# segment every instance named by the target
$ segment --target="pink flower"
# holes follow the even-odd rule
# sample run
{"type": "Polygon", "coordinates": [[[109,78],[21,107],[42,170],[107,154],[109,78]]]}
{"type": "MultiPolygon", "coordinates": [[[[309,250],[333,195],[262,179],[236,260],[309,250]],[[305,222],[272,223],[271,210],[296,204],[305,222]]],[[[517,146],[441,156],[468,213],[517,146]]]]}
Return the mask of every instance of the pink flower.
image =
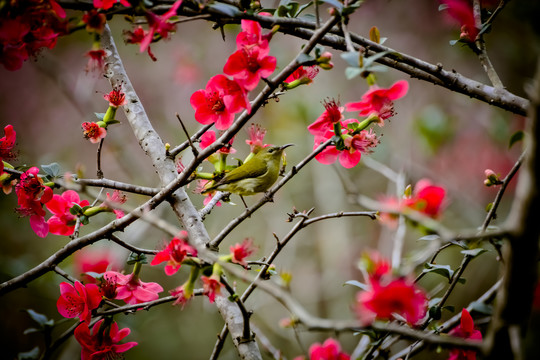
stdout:
{"type": "Polygon", "coordinates": [[[340,106],[340,103],[334,99],[330,99],[327,101],[322,102],[326,110],[315,121],[315,122],[308,126],[308,131],[312,134],[316,136],[325,136],[329,131],[333,131],[335,124],[339,122],[344,118],[343,114],[344,108],[340,106]]]}
{"type": "MultiPolygon", "coordinates": [[[[133,44],[141,44],[144,39],[149,35],[149,31],[144,30],[141,26],[139,26],[134,29],[134,31],[124,31],[125,41],[126,43],[133,44]]],[[[153,61],[157,61],[157,59],[153,53],[152,53],[150,45],[146,46],[146,50],[148,54],[153,61]]]]}
{"type": "Polygon", "coordinates": [[[383,126],[385,120],[391,117],[395,114],[394,109],[393,100],[396,100],[406,95],[409,86],[407,81],[401,80],[394,83],[389,89],[380,88],[375,85],[371,87],[371,89],[362,96],[361,101],[354,103],[347,103],[346,106],[347,111],[360,111],[359,116],[367,116],[371,114],[376,114],[379,118],[378,126],[383,126]]]}
{"type": "Polygon", "coordinates": [[[120,354],[128,350],[137,345],[137,342],[130,342],[122,344],[117,344],[130,333],[130,329],[126,328],[119,330],[116,322],[103,327],[104,318],[95,324],[91,332],[87,323],[83,323],[76,328],[74,332],[74,336],[82,347],[81,354],[81,360],[101,360],[121,358],[120,354]]]}
{"type": "Polygon", "coordinates": [[[258,85],[260,78],[266,78],[272,74],[276,67],[276,58],[272,56],[267,56],[269,49],[266,49],[258,47],[243,47],[242,49],[238,50],[229,57],[223,69],[224,73],[233,77],[238,83],[242,87],[248,91],[252,90],[258,85]]]}
{"type": "MultiPolygon", "coordinates": [[[[215,131],[211,130],[207,130],[200,138],[200,143],[201,149],[204,149],[212,144],[216,141],[216,135],[215,131]]],[[[232,138],[229,142],[228,146],[223,146],[217,151],[221,154],[231,154],[236,153],[236,149],[232,148],[232,144],[234,140],[234,138],[232,138]]]]}
{"type": "Polygon", "coordinates": [[[101,293],[99,287],[94,284],[83,285],[79,281],[75,281],[74,286],[63,281],[60,285],[60,290],[61,294],[57,302],[57,307],[60,314],[67,318],[73,318],[78,317],[80,321],[83,321],[89,323],[91,318],[91,311],[99,306],[102,299],[101,293]]]}
{"type": "Polygon", "coordinates": [[[443,187],[432,185],[428,179],[420,179],[415,186],[412,197],[404,200],[403,206],[413,209],[433,218],[439,217],[445,197],[446,191],[443,187]]]}
{"type": "Polygon", "coordinates": [[[74,255],[74,271],[84,283],[88,284],[91,283],[93,284],[97,282],[93,274],[89,274],[87,273],[103,274],[109,269],[117,269],[118,267],[112,253],[107,250],[90,250],[87,248],[77,251],[74,255]]]}
{"type": "Polygon", "coordinates": [[[203,282],[203,289],[204,295],[207,295],[209,299],[210,303],[214,303],[215,299],[216,296],[221,294],[220,293],[221,287],[222,285],[218,276],[213,275],[209,277],[203,276],[202,275],[201,279],[203,282]]]}
{"type": "Polygon", "coordinates": [[[83,134],[86,139],[87,139],[92,143],[97,143],[101,141],[101,139],[105,138],[107,133],[106,129],[101,127],[96,123],[92,122],[85,122],[83,123],[82,124],[83,134]]]}
{"type": "Polygon", "coordinates": [[[107,271],[104,275],[108,282],[115,284],[116,288],[116,295],[115,299],[122,300],[129,304],[136,304],[155,300],[159,298],[158,293],[162,292],[163,288],[159,284],[152,282],[146,283],[141,281],[137,275],[132,274],[126,275],[113,271],[107,271]]]}
{"type": "Polygon", "coordinates": [[[271,145],[263,143],[264,137],[266,133],[266,129],[263,128],[257,124],[251,124],[247,131],[249,138],[246,142],[250,147],[250,153],[257,153],[263,148],[271,145]]]}
{"type": "Polygon", "coordinates": [[[385,276],[391,275],[391,266],[388,260],[382,256],[379,252],[375,251],[367,251],[362,254],[360,261],[361,266],[366,272],[368,276],[368,280],[371,282],[378,282],[385,276]]]}
{"type": "Polygon", "coordinates": [[[130,3],[126,0],[93,0],[93,4],[96,9],[100,9],[107,10],[114,6],[115,4],[119,2],[124,6],[127,7],[131,7],[130,3]]]}
{"type": "Polygon", "coordinates": [[[149,26],[149,30],[140,44],[140,53],[146,51],[150,44],[153,40],[154,34],[158,33],[161,38],[166,39],[169,37],[169,33],[175,31],[176,26],[172,23],[167,22],[171,17],[176,16],[178,9],[182,3],[182,0],[177,0],[171,7],[168,11],[161,16],[159,16],[151,12],[146,12],[145,16],[146,16],[149,26]]]}
{"type": "Polygon", "coordinates": [[[246,258],[253,254],[257,248],[253,244],[253,239],[249,238],[245,238],[241,244],[236,243],[236,244],[230,247],[232,258],[231,262],[239,264],[247,268],[246,258]]]}
{"type": "MultiPolygon", "coordinates": [[[[198,181],[197,188],[194,193],[201,193],[206,190],[205,189],[206,185],[210,180],[206,180],[202,179],[198,181]]],[[[215,194],[215,191],[209,191],[211,192],[207,192],[205,197],[203,201],[203,205],[208,205],[212,200],[215,194]]],[[[222,205],[220,200],[218,201],[215,206],[219,207],[222,205]]]]}
{"type": "MultiPolygon", "coordinates": [[[[473,340],[482,340],[482,333],[478,330],[474,329],[474,323],[472,318],[469,312],[465,308],[462,310],[460,326],[451,330],[449,334],[466,339],[473,340]]],[[[458,349],[452,349],[450,352],[450,356],[447,360],[476,360],[476,353],[474,350],[458,349]]]]}
{"type": "Polygon", "coordinates": [[[472,7],[468,0],[440,0],[441,4],[446,5],[447,7],[448,14],[450,17],[461,25],[461,31],[460,38],[466,41],[473,42],[475,41],[479,31],[475,24],[475,21],[472,7]]]}
{"type": "Polygon", "coordinates": [[[95,32],[93,33],[101,34],[103,30],[106,23],[106,15],[97,11],[95,8],[91,10],[84,13],[82,18],[82,22],[86,24],[86,31],[90,33],[95,32]]]}
{"type": "Polygon", "coordinates": [[[118,190],[114,190],[111,196],[107,191],[106,199],[100,206],[114,213],[117,219],[121,218],[125,215],[123,210],[118,209],[118,205],[119,206],[123,204],[127,201],[127,196],[118,190]]]}
{"type": "Polygon", "coordinates": [[[169,244],[161,251],[157,253],[151,263],[152,267],[166,261],[167,263],[165,270],[166,275],[170,276],[176,273],[180,268],[183,262],[187,256],[197,256],[197,252],[196,249],[189,245],[187,241],[187,232],[182,231],[181,238],[173,238],[169,244]]]}
{"type": "Polygon", "coordinates": [[[0,175],[2,174],[4,167],[3,161],[14,157],[13,149],[15,145],[16,139],[16,133],[14,130],[12,125],[8,125],[4,127],[4,131],[5,135],[0,139],[0,175]]]}
{"type": "Polygon", "coordinates": [[[16,186],[16,192],[18,199],[19,208],[15,209],[23,216],[29,216],[31,228],[40,237],[45,237],[49,231],[49,226],[44,217],[47,213],[43,210],[42,205],[48,202],[53,198],[53,190],[47,186],[44,186],[43,181],[38,175],[39,170],[37,167],[33,167],[21,175],[19,183],[16,186]]]}
{"type": "Polygon", "coordinates": [[[286,89],[292,89],[300,85],[307,84],[305,85],[312,83],[314,79],[319,72],[319,67],[314,65],[312,66],[299,66],[292,74],[288,76],[286,80],[284,81],[286,89]]]}
{"type": "Polygon", "coordinates": [[[190,292],[186,290],[186,286],[185,284],[183,285],[178,287],[170,291],[169,293],[176,298],[172,305],[181,305],[182,310],[187,303],[193,296],[193,292],[191,290],[191,294],[190,292]]]}
{"type": "Polygon", "coordinates": [[[341,351],[341,347],[339,342],[335,339],[329,338],[323,344],[317,343],[312,344],[309,349],[309,354],[310,360],[349,360],[350,356],[346,353],[341,351]]]}
{"type": "Polygon", "coordinates": [[[86,68],[86,72],[93,72],[102,73],[103,71],[104,65],[104,61],[106,54],[104,50],[100,49],[96,49],[87,51],[86,56],[90,57],[86,68]]]}
{"type": "Polygon", "coordinates": [[[121,91],[121,87],[116,87],[109,93],[104,95],[104,99],[109,102],[109,106],[118,108],[116,107],[122,106],[127,104],[127,99],[126,101],[125,94],[121,91]]]}
{"type": "Polygon", "coordinates": [[[269,36],[262,35],[262,28],[260,24],[256,21],[250,20],[241,20],[241,25],[242,31],[238,34],[236,39],[237,49],[240,50],[246,47],[258,47],[264,49],[268,48],[269,36]]]}
{"type": "Polygon", "coordinates": [[[244,91],[237,82],[226,77],[220,74],[213,77],[209,80],[204,90],[199,90],[192,94],[189,102],[195,111],[195,119],[200,123],[204,125],[215,123],[217,130],[225,130],[230,127],[234,119],[234,114],[239,112],[243,109],[251,110],[250,104],[244,91]]]}
{"type": "Polygon", "coordinates": [[[46,205],[47,209],[54,215],[48,220],[49,231],[53,234],[69,236],[69,235],[73,234],[77,218],[75,215],[71,214],[70,210],[75,204],[83,208],[90,205],[89,200],[80,200],[78,193],[72,190],[67,190],[61,195],[54,194],[52,198],[46,205]]]}
{"type": "Polygon", "coordinates": [[[424,291],[419,288],[413,283],[401,278],[388,281],[371,281],[371,288],[367,291],[362,291],[357,294],[357,304],[356,309],[358,317],[363,323],[368,324],[377,319],[386,320],[390,320],[394,319],[394,312],[404,318],[409,324],[413,325],[423,318],[426,313],[427,303],[427,297],[424,291]]]}

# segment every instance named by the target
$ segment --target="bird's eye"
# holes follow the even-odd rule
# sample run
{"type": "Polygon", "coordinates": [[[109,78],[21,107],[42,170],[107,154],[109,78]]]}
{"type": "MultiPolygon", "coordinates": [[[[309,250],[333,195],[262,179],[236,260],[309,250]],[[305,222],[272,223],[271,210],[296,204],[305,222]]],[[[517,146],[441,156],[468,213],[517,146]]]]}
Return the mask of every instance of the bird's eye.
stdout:
{"type": "Polygon", "coordinates": [[[275,149],[273,148],[272,148],[268,150],[269,153],[273,153],[275,149]]]}

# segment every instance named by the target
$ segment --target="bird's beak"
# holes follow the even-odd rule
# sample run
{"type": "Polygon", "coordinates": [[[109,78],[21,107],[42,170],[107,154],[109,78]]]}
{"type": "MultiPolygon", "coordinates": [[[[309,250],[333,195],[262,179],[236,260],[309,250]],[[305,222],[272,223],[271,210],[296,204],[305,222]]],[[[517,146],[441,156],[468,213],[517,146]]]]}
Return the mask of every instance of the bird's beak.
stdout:
{"type": "Polygon", "coordinates": [[[296,145],[292,143],[288,144],[286,144],[281,146],[280,149],[282,150],[288,147],[296,145]]]}

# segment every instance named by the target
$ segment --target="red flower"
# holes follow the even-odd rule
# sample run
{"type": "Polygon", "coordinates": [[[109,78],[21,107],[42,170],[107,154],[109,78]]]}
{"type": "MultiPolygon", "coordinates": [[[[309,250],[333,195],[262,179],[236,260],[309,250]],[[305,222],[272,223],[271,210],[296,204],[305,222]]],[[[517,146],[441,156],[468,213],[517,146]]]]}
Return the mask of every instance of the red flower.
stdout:
{"type": "Polygon", "coordinates": [[[263,128],[257,124],[251,124],[247,131],[249,138],[246,142],[250,147],[250,153],[257,153],[263,148],[270,146],[269,144],[263,144],[264,137],[266,133],[266,129],[263,128]]]}
{"type": "Polygon", "coordinates": [[[54,194],[52,198],[46,205],[47,209],[54,215],[48,220],[49,230],[52,234],[70,236],[74,231],[77,217],[70,213],[70,209],[76,204],[82,208],[90,205],[89,200],[80,200],[78,193],[72,190],[67,190],[61,195],[54,194]]]}
{"type": "Polygon", "coordinates": [[[33,167],[21,175],[19,183],[16,186],[16,193],[18,197],[18,202],[19,208],[15,209],[23,216],[29,216],[31,228],[40,237],[45,237],[49,231],[49,226],[43,217],[47,214],[46,213],[41,206],[50,201],[53,196],[53,190],[47,186],[44,186],[43,181],[38,175],[39,170],[37,167],[33,167]]]}
{"type": "MultiPolygon", "coordinates": [[[[124,31],[125,41],[126,43],[135,44],[141,44],[142,42],[149,33],[149,31],[145,31],[141,26],[136,27],[133,31],[124,31]]],[[[146,50],[148,54],[153,61],[157,61],[157,59],[153,53],[152,53],[150,45],[146,46],[146,50]]]]}
{"type": "Polygon", "coordinates": [[[108,192],[106,195],[106,200],[99,206],[106,209],[115,214],[117,219],[121,218],[125,215],[123,211],[117,208],[119,206],[123,204],[127,201],[127,196],[118,190],[114,190],[111,196],[108,192]]]}
{"type": "Polygon", "coordinates": [[[176,299],[173,303],[172,305],[181,305],[182,310],[187,303],[192,297],[193,292],[186,291],[186,286],[185,284],[183,285],[178,287],[168,292],[173,296],[177,298],[176,299]]]}
{"type": "Polygon", "coordinates": [[[164,39],[168,38],[170,32],[175,31],[175,24],[168,22],[168,19],[176,15],[177,11],[181,4],[183,0],[177,0],[166,13],[161,16],[156,15],[151,12],[147,12],[145,16],[146,16],[149,26],[149,30],[140,44],[140,52],[145,52],[152,41],[156,32],[158,34],[164,39]]]}
{"type": "Polygon", "coordinates": [[[102,274],[106,272],[109,267],[116,270],[117,266],[115,260],[111,252],[107,250],[90,250],[85,248],[74,253],[74,272],[79,275],[79,278],[86,283],[95,283],[97,282],[93,274],[86,274],[89,273],[102,274]]]}
{"type": "Polygon", "coordinates": [[[86,68],[86,72],[96,72],[101,73],[103,70],[104,65],[104,61],[106,54],[104,50],[100,49],[94,49],[96,50],[91,50],[85,54],[90,58],[89,60],[86,68]]]}
{"type": "Polygon", "coordinates": [[[0,139],[0,176],[2,173],[4,168],[3,159],[9,159],[14,157],[13,150],[15,144],[16,138],[16,133],[14,130],[12,125],[8,125],[4,127],[4,131],[5,135],[0,139]]]}
{"type": "Polygon", "coordinates": [[[100,34],[101,34],[103,30],[106,23],[106,14],[101,13],[94,9],[85,12],[82,18],[82,22],[86,24],[86,31],[90,33],[94,32],[100,34]]]}
{"type": "Polygon", "coordinates": [[[67,318],[73,318],[78,317],[80,321],[90,322],[92,310],[98,307],[102,299],[101,293],[99,287],[93,284],[82,285],[79,281],[75,281],[74,286],[63,281],[60,285],[60,290],[61,294],[57,302],[57,307],[60,314],[67,318]]]}
{"type": "MultiPolygon", "coordinates": [[[[203,149],[209,146],[215,142],[216,140],[216,135],[215,131],[211,130],[207,130],[200,138],[200,143],[201,149],[203,149]]],[[[229,142],[228,146],[223,146],[217,151],[221,154],[231,154],[236,153],[236,149],[232,148],[232,144],[234,140],[234,138],[232,138],[229,142]]]]}
{"type": "Polygon", "coordinates": [[[232,258],[231,262],[239,264],[247,268],[246,258],[251,255],[255,252],[256,248],[253,244],[253,239],[249,238],[245,238],[241,244],[236,243],[236,244],[230,247],[232,258]]]}
{"type": "Polygon", "coordinates": [[[329,337],[323,344],[317,343],[312,344],[309,349],[309,354],[310,360],[349,360],[350,356],[346,353],[341,351],[341,347],[338,341],[329,337]]]}
{"type": "Polygon", "coordinates": [[[467,41],[474,42],[479,32],[478,28],[476,26],[472,7],[468,0],[440,0],[441,4],[443,4],[447,6],[448,15],[454,20],[458,22],[461,26],[461,31],[460,38],[467,41]]]}
{"type": "Polygon", "coordinates": [[[93,4],[96,9],[100,9],[107,10],[114,6],[115,4],[119,2],[124,6],[127,7],[131,7],[130,3],[126,0],[93,0],[93,4]]]}
{"type": "Polygon", "coordinates": [[[360,102],[352,103],[347,103],[346,106],[347,111],[360,111],[359,116],[367,116],[371,114],[376,114],[379,118],[378,126],[383,126],[385,120],[391,117],[395,114],[394,110],[393,101],[405,96],[408,90],[408,82],[404,80],[400,80],[393,84],[390,88],[386,89],[380,88],[376,86],[372,86],[370,90],[363,95],[360,102]]]}
{"type": "Polygon", "coordinates": [[[325,110],[320,117],[315,120],[315,122],[308,126],[308,131],[312,134],[316,136],[318,135],[323,136],[334,129],[334,124],[340,122],[344,118],[343,114],[344,108],[340,106],[339,101],[332,99],[324,102],[323,103],[325,110]]]}
{"type": "MultiPolygon", "coordinates": [[[[472,318],[469,312],[465,308],[462,310],[460,326],[451,330],[449,334],[466,339],[475,340],[482,340],[482,335],[480,331],[474,329],[474,323],[472,318]]],[[[474,350],[458,349],[452,349],[450,352],[450,356],[447,360],[476,360],[476,353],[474,350]]]]}
{"type": "Polygon", "coordinates": [[[115,299],[123,300],[128,304],[136,304],[144,302],[151,301],[158,299],[159,297],[158,293],[162,292],[163,288],[159,284],[152,282],[147,283],[143,282],[135,274],[126,275],[113,271],[107,271],[104,275],[108,282],[116,285],[116,295],[115,299]]]}
{"type": "Polygon", "coordinates": [[[242,30],[237,36],[236,41],[238,50],[242,49],[246,47],[258,47],[264,49],[268,48],[269,36],[262,35],[262,28],[260,24],[256,21],[250,20],[241,20],[241,26],[242,30]]]}
{"type": "Polygon", "coordinates": [[[183,238],[173,238],[169,244],[161,251],[157,253],[151,263],[152,267],[166,261],[168,263],[165,267],[165,273],[170,276],[176,273],[180,268],[183,262],[187,256],[196,256],[197,252],[196,249],[189,245],[186,240],[187,238],[187,232],[182,231],[181,236],[183,238]]]}
{"type": "Polygon", "coordinates": [[[128,350],[137,345],[137,342],[130,342],[122,344],[117,344],[130,333],[130,329],[126,328],[119,330],[117,323],[114,322],[108,326],[103,325],[104,319],[97,321],[93,328],[91,333],[87,323],[83,323],[76,328],[74,332],[74,336],[82,347],[81,354],[81,360],[99,360],[116,359],[121,358],[120,354],[128,350]]]}
{"type": "Polygon", "coordinates": [[[391,266],[389,262],[386,258],[382,257],[380,253],[376,251],[367,251],[362,254],[360,261],[361,268],[367,272],[368,278],[370,282],[379,282],[383,276],[391,275],[391,266]]]}
{"type": "MultiPolygon", "coordinates": [[[[211,180],[206,180],[202,179],[198,181],[197,186],[195,193],[201,193],[206,190],[206,187],[207,183],[211,180]]],[[[209,191],[211,192],[207,192],[205,197],[203,201],[203,205],[208,205],[212,200],[215,194],[215,191],[209,191]]],[[[221,201],[218,201],[215,206],[219,207],[222,206],[221,201]]]]}
{"type": "Polygon", "coordinates": [[[97,123],[91,122],[86,122],[82,123],[83,134],[86,139],[87,139],[92,143],[97,143],[102,139],[106,137],[107,132],[105,128],[100,127],[97,123]]]}
{"type": "Polygon", "coordinates": [[[319,72],[319,67],[314,65],[312,66],[299,66],[292,74],[288,76],[286,80],[284,81],[286,89],[292,89],[300,85],[305,84],[309,84],[313,82],[313,80],[319,72]]]}
{"type": "Polygon", "coordinates": [[[403,206],[413,209],[433,218],[437,218],[440,214],[446,191],[443,187],[432,185],[430,181],[426,179],[421,179],[416,183],[412,197],[407,199],[404,199],[403,206]]]}
{"type": "Polygon", "coordinates": [[[203,125],[215,123],[217,130],[226,130],[232,123],[234,119],[234,114],[239,112],[243,109],[251,110],[250,104],[244,91],[237,82],[226,77],[220,74],[211,78],[207,84],[205,90],[199,90],[191,95],[190,102],[195,111],[195,119],[203,125]]]}
{"type": "Polygon", "coordinates": [[[109,93],[104,95],[104,99],[109,102],[109,106],[118,108],[116,107],[122,106],[127,104],[127,101],[125,97],[125,94],[122,92],[120,87],[116,87],[109,93]]]}
{"type": "Polygon", "coordinates": [[[403,317],[410,324],[415,324],[425,316],[427,304],[427,297],[425,293],[413,283],[411,283],[404,279],[396,279],[388,282],[372,281],[370,290],[366,291],[362,291],[357,294],[357,314],[361,321],[367,324],[371,323],[375,319],[392,320],[395,313],[403,317]]]}
{"type": "Polygon", "coordinates": [[[243,47],[242,49],[238,50],[229,57],[223,69],[224,73],[233,77],[242,87],[248,91],[253,90],[258,84],[260,78],[267,78],[276,69],[276,58],[272,56],[267,56],[269,49],[267,48],[253,47],[243,47]]]}
{"type": "Polygon", "coordinates": [[[213,275],[209,277],[203,276],[202,275],[201,279],[203,282],[203,293],[208,296],[210,303],[214,303],[215,299],[216,296],[220,294],[221,287],[222,285],[220,281],[219,276],[215,276],[213,275]]]}

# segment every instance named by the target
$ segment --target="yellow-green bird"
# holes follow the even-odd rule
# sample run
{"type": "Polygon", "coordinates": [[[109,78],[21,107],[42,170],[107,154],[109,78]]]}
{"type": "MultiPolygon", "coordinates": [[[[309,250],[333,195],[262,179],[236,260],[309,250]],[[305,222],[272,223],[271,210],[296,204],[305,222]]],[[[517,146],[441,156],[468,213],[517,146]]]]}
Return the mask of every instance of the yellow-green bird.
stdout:
{"type": "Polygon", "coordinates": [[[253,194],[267,191],[276,181],[278,177],[280,169],[280,162],[284,149],[295,144],[288,144],[281,146],[274,146],[263,148],[250,159],[240,166],[230,171],[221,179],[202,192],[205,193],[216,190],[234,193],[242,196],[253,195],[253,194]]]}

